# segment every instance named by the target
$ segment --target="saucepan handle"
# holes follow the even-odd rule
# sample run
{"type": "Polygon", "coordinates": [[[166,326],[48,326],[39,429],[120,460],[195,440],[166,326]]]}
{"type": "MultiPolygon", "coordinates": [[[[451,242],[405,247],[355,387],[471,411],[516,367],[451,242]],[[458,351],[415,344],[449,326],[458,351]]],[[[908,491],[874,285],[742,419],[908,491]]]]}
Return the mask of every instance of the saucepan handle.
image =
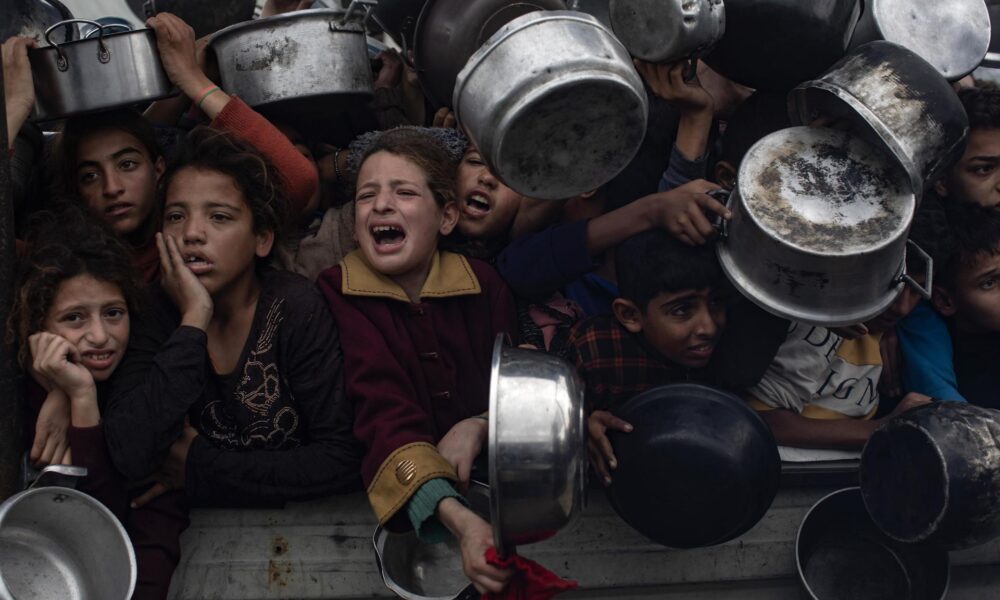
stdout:
{"type": "Polygon", "coordinates": [[[378,4],[378,0],[352,0],[343,17],[339,21],[335,20],[329,23],[330,31],[340,31],[350,29],[352,30],[357,29],[364,33],[367,23],[371,16],[373,8],[378,4]],[[363,9],[364,11],[364,16],[360,23],[348,25],[355,13],[363,9]]]}
{"type": "Polygon", "coordinates": [[[54,486],[75,488],[76,482],[79,478],[86,477],[89,471],[84,467],[68,465],[52,465],[43,469],[39,475],[29,487],[31,489],[38,487],[49,487],[54,486]]]}
{"type": "Polygon", "coordinates": [[[44,35],[47,43],[56,49],[57,55],[57,68],[61,71],[66,71],[69,67],[68,61],[60,45],[54,42],[51,38],[51,33],[58,28],[73,23],[87,23],[93,25],[99,33],[99,41],[98,58],[100,62],[107,63],[110,59],[110,54],[103,42],[104,26],[96,21],[85,19],[68,19],[54,24],[45,30],[44,35]]]}
{"type": "Polygon", "coordinates": [[[902,281],[911,286],[925,298],[929,300],[931,298],[933,286],[933,258],[915,242],[911,240],[907,240],[907,248],[912,248],[920,257],[924,259],[926,267],[926,283],[922,286],[907,273],[905,268],[906,256],[904,251],[904,267],[903,272],[898,281],[902,281]]]}
{"type": "MultiPolygon", "coordinates": [[[[733,192],[723,189],[713,190],[706,194],[725,205],[727,209],[732,210],[730,205],[732,201],[733,192]]],[[[716,215],[713,220],[713,225],[717,231],[720,238],[728,238],[728,221],[720,216],[716,215]]]]}
{"type": "MultiPolygon", "coordinates": [[[[121,29],[127,31],[133,31],[132,27],[126,24],[122,23],[114,23],[110,24],[101,25],[100,30],[107,29],[121,29]]],[[[89,33],[85,37],[85,39],[90,39],[99,30],[95,29],[89,33]]]]}

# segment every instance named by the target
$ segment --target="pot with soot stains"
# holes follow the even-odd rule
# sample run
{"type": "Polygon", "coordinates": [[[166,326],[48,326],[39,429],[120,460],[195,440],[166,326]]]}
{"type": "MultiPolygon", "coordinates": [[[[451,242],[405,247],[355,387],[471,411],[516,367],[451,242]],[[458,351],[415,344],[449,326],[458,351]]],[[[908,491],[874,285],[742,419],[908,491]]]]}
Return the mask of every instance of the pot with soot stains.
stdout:
{"type": "Polygon", "coordinates": [[[905,173],[899,165],[860,138],[839,130],[796,127],[774,132],[750,148],[739,168],[737,187],[728,201],[734,217],[724,225],[717,250],[724,272],[740,292],[766,310],[793,321],[829,327],[859,323],[878,315],[892,303],[906,284],[914,285],[928,298],[932,280],[930,257],[906,239],[917,203],[905,173]],[[927,260],[927,281],[923,289],[906,274],[905,259],[908,246],[927,260]]]}

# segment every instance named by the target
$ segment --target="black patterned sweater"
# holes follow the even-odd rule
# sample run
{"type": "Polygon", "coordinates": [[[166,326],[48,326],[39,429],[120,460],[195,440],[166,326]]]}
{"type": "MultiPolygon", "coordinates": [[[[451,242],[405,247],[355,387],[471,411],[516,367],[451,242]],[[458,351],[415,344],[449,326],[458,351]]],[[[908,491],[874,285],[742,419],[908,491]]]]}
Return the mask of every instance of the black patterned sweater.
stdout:
{"type": "Polygon", "coordinates": [[[198,432],[186,460],[185,489],[192,504],[204,506],[266,506],[360,489],[359,465],[362,451],[352,435],[352,411],[344,396],[342,354],[335,324],[324,299],[308,280],[290,272],[269,270],[261,274],[262,287],[249,334],[236,368],[229,374],[217,374],[210,362],[205,331],[180,325],[180,316],[162,290],[153,291],[151,306],[133,318],[129,348],[112,381],[111,397],[104,418],[104,429],[113,463],[127,478],[139,481],[157,470],[180,433],[186,416],[198,432]]]}

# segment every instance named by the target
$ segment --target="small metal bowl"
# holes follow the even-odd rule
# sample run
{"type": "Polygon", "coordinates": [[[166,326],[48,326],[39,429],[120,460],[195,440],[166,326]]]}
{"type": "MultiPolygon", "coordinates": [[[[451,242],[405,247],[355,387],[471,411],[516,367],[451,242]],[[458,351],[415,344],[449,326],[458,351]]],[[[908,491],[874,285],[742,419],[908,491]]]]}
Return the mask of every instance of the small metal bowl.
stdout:
{"type": "Polygon", "coordinates": [[[502,333],[496,338],[491,369],[489,440],[490,513],[496,549],[502,556],[514,545],[534,543],[548,538],[567,525],[581,510],[585,497],[586,457],[583,388],[573,367],[564,360],[542,352],[506,347],[502,333]]]}

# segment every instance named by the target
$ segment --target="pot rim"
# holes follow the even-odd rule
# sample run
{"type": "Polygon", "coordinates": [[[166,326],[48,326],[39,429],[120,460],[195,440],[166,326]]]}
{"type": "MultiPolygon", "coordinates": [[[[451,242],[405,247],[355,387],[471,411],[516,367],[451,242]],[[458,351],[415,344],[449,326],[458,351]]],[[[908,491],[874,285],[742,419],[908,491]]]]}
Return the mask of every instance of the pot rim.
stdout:
{"type": "MultiPolygon", "coordinates": [[[[805,525],[814,512],[824,503],[836,496],[856,493],[862,500],[862,506],[865,510],[865,515],[869,514],[863,502],[863,496],[860,486],[853,486],[836,490],[825,495],[814,503],[808,510],[801,520],[796,534],[794,550],[797,570],[799,581],[805,588],[807,593],[812,600],[824,600],[817,597],[810,586],[805,576],[802,563],[800,549],[801,536],[805,525]]],[[[951,563],[949,554],[946,550],[943,554],[945,569],[945,579],[941,599],[945,598],[950,587],[951,575],[951,563]]]]}
{"type": "MultiPolygon", "coordinates": [[[[286,22],[311,21],[320,18],[341,16],[347,13],[347,9],[337,8],[312,8],[236,23],[228,26],[212,34],[209,38],[208,46],[213,46],[224,38],[228,38],[240,33],[263,29],[286,22]]],[[[353,34],[360,33],[364,35],[364,31],[339,30],[334,33],[349,33],[353,34]]]]}
{"type": "Polygon", "coordinates": [[[501,528],[502,516],[500,508],[501,503],[498,470],[498,426],[499,414],[497,410],[499,398],[499,380],[502,351],[505,345],[506,335],[500,332],[494,340],[490,376],[488,439],[488,475],[490,482],[490,495],[489,499],[491,528],[493,533],[494,545],[499,555],[506,556],[501,528]]]}
{"type": "MultiPolygon", "coordinates": [[[[137,563],[130,536],[116,516],[102,503],[92,496],[76,489],[60,486],[42,486],[24,490],[12,496],[0,504],[0,530],[1,532],[5,519],[16,505],[38,494],[49,494],[56,493],[75,497],[92,508],[116,531],[123,542],[129,561],[130,578],[126,598],[130,597],[134,591],[137,579],[137,563]]],[[[4,591],[12,596],[1,572],[0,573],[0,597],[4,591]]]]}
{"type": "Polygon", "coordinates": [[[137,28],[139,29],[126,30],[110,33],[100,36],[81,38],[59,43],[55,45],[47,45],[29,49],[29,53],[58,52],[58,49],[68,49],[83,44],[98,44],[102,41],[106,42],[115,38],[127,36],[139,37],[139,36],[151,38],[153,47],[155,48],[155,34],[153,30],[149,28],[137,28]]]}
{"type": "MultiPolygon", "coordinates": [[[[726,21],[724,5],[717,7],[709,7],[707,12],[715,18],[706,18],[714,23],[707,25],[701,22],[695,24],[692,30],[704,33],[708,27],[715,27],[719,36],[709,43],[704,42],[691,51],[692,56],[708,54],[725,32],[726,21]]],[[[662,48],[657,52],[640,55],[632,51],[628,44],[622,43],[629,52],[630,56],[648,62],[658,63],[676,59],[672,53],[664,51],[662,48]]],[[[608,14],[611,27],[619,41],[621,37],[617,31],[615,13],[615,5],[624,0],[608,0],[608,14]]],[[[623,30],[623,34],[629,33],[623,30]]]]}

